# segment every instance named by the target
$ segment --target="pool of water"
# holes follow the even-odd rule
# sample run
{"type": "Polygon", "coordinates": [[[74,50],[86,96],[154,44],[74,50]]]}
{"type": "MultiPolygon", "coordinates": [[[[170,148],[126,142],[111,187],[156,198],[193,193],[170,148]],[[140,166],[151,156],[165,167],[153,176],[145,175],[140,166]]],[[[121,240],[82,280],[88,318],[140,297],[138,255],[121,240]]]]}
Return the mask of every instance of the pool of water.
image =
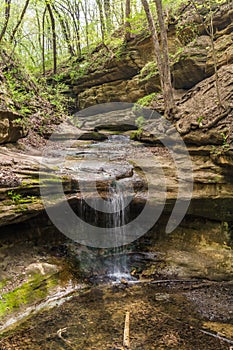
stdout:
{"type": "MultiPolygon", "coordinates": [[[[130,337],[130,350],[155,350],[170,349],[193,350],[202,349],[213,350],[230,349],[233,331],[232,317],[224,315],[224,308],[220,305],[225,297],[225,305],[229,304],[232,285],[228,284],[219,285],[197,282],[190,283],[186,282],[162,283],[129,285],[125,284],[113,284],[92,286],[76,293],[73,297],[61,304],[55,305],[52,309],[40,311],[18,326],[13,331],[9,331],[1,336],[0,344],[2,349],[44,349],[75,349],[79,350],[104,349],[123,349],[123,340],[125,316],[128,311],[130,315],[129,333],[130,337]],[[215,311],[211,321],[204,314],[206,308],[198,303],[197,290],[202,293],[202,303],[203,303],[203,290],[206,295],[204,299],[207,301],[211,294],[221,292],[222,296],[219,301],[219,305],[213,303],[212,307],[215,311]]],[[[209,300],[207,305],[210,309],[209,300]]]]}

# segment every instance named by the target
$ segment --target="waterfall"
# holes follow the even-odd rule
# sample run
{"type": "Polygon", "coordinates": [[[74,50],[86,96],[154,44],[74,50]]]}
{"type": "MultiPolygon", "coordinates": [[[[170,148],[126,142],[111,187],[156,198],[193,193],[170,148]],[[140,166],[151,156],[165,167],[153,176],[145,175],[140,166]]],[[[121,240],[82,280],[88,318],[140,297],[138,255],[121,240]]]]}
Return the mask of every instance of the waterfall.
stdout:
{"type": "MultiPolygon", "coordinates": [[[[119,282],[123,279],[128,280],[132,280],[129,270],[127,253],[129,248],[121,243],[126,241],[127,230],[126,227],[129,217],[129,203],[130,195],[128,185],[124,180],[113,180],[107,185],[105,198],[96,197],[88,198],[88,202],[85,196],[79,203],[78,208],[76,208],[78,216],[83,219],[83,229],[80,225],[78,230],[82,230],[87,236],[89,233],[85,223],[90,223],[94,229],[95,226],[97,231],[100,226],[106,228],[107,236],[105,237],[110,237],[111,246],[107,244],[108,248],[87,248],[86,252],[90,254],[81,254],[79,257],[81,264],[93,271],[95,275],[99,273],[100,279],[104,276],[113,280],[119,282]]],[[[104,241],[99,242],[104,245],[104,241]]]]}
{"type": "Polygon", "coordinates": [[[131,278],[130,274],[128,269],[127,262],[126,248],[123,246],[119,246],[119,242],[124,241],[124,237],[126,234],[127,210],[126,206],[126,195],[125,186],[121,185],[123,184],[116,181],[109,187],[110,198],[109,196],[108,200],[109,206],[113,214],[110,217],[110,230],[118,227],[120,228],[115,235],[115,245],[113,248],[113,255],[112,266],[109,272],[109,276],[113,279],[120,281],[122,278],[127,279],[131,278]]]}

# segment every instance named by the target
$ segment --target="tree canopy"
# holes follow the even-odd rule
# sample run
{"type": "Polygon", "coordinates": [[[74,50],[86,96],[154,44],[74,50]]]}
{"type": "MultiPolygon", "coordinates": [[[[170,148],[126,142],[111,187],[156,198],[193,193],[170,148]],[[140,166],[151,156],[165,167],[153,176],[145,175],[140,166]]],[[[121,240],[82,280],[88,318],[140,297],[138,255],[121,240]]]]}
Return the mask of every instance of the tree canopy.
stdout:
{"type": "MultiPolygon", "coordinates": [[[[27,66],[35,68],[42,71],[52,67],[53,58],[55,53],[58,62],[62,61],[71,57],[81,57],[81,54],[89,52],[101,42],[106,45],[110,45],[113,40],[129,39],[130,35],[134,35],[147,28],[146,17],[140,0],[27,0],[0,0],[0,42],[9,44],[13,54],[15,53],[20,54],[27,66]],[[125,27],[126,33],[123,33],[125,27]]],[[[164,0],[166,6],[174,0],[164,0]]],[[[155,15],[154,3],[151,3],[152,11],[155,15]]],[[[180,0],[175,3],[176,5],[181,2],[180,0]]],[[[56,62],[54,62],[55,66],[56,72],[56,62]]]]}
{"type": "MultiPolygon", "coordinates": [[[[147,29],[146,15],[141,0],[25,0],[0,0],[0,42],[9,44],[13,54],[16,53],[22,57],[26,65],[40,71],[45,71],[53,66],[55,71],[57,62],[63,61],[72,57],[81,57],[81,55],[89,52],[100,43],[109,46],[113,40],[117,41],[126,40],[138,33],[147,29]],[[56,56],[56,62],[54,56],[56,56]]],[[[188,3],[188,0],[162,0],[165,11],[169,7],[173,10],[183,3],[188,3]]],[[[156,19],[155,1],[149,3],[152,14],[156,19]]],[[[207,7],[213,0],[207,0],[202,0],[207,7]]],[[[223,1],[220,0],[214,0],[215,3],[223,1]]]]}

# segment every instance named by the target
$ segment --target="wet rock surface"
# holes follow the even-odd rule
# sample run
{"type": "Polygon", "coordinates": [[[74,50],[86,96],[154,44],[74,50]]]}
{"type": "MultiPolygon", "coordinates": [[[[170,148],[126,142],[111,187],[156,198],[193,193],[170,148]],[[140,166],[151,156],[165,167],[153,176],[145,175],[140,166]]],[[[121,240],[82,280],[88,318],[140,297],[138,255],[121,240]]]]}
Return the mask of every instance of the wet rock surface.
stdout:
{"type": "MultiPolygon", "coordinates": [[[[159,285],[147,284],[128,287],[124,285],[105,287],[94,287],[74,297],[60,306],[50,311],[45,311],[40,313],[24,323],[13,333],[9,332],[1,337],[0,345],[5,349],[53,349],[64,349],[70,347],[77,349],[122,349],[125,313],[130,312],[130,349],[162,349],[166,348],[173,349],[191,349],[204,348],[209,350],[220,349],[228,349],[231,342],[229,335],[230,326],[224,331],[214,317],[210,323],[206,322],[207,318],[202,317],[191,300],[194,287],[194,295],[198,294],[195,284],[184,283],[178,284],[163,284],[159,285]],[[217,329],[219,338],[215,336],[217,329]]],[[[219,306],[229,291],[230,285],[212,286],[211,292],[204,282],[201,288],[206,292],[202,297],[202,314],[209,306],[209,298],[212,292],[218,292],[221,288],[225,290],[225,294],[222,294],[216,305],[215,313],[221,314],[222,310],[219,306]]]]}

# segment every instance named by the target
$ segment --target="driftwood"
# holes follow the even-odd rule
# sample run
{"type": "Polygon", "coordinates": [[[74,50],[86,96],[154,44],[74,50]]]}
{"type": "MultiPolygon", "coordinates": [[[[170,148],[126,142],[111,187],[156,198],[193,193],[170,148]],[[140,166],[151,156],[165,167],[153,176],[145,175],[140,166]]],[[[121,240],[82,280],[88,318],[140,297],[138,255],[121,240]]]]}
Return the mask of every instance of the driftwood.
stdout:
{"type": "Polygon", "coordinates": [[[218,339],[226,342],[233,345],[233,340],[227,338],[222,336],[217,333],[217,334],[212,333],[208,331],[206,331],[202,329],[200,331],[203,333],[218,339]]]}
{"type": "Polygon", "coordinates": [[[126,312],[125,321],[124,334],[123,341],[123,345],[124,349],[130,349],[130,337],[129,333],[130,321],[130,313],[128,311],[126,312]]]}

